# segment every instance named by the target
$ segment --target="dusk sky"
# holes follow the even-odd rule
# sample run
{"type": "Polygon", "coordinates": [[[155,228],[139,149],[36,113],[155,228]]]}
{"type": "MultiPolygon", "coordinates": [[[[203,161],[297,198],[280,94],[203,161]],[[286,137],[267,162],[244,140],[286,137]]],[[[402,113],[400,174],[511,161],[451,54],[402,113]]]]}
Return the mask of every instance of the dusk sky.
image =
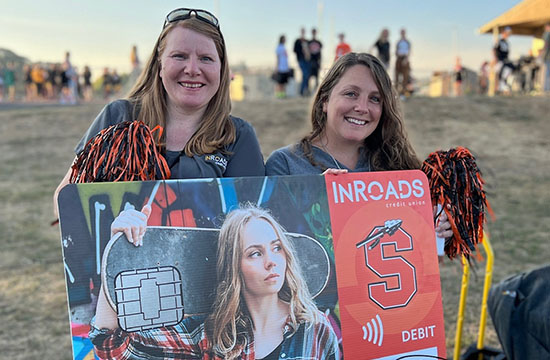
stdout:
{"type": "MultiPolygon", "coordinates": [[[[94,76],[98,76],[104,67],[116,68],[121,74],[130,70],[129,56],[132,45],[137,45],[141,62],[145,62],[161,30],[165,14],[177,7],[204,8],[216,14],[219,19],[228,49],[230,64],[246,63],[249,67],[275,67],[275,49],[280,35],[285,34],[288,40],[287,47],[292,66],[296,66],[292,45],[303,25],[310,36],[311,27],[318,27],[323,45],[323,67],[329,67],[333,59],[338,33],[343,32],[354,51],[368,51],[384,26],[390,30],[390,39],[393,55],[400,29],[404,27],[412,44],[412,65],[415,76],[428,76],[433,70],[448,70],[452,68],[457,55],[461,56],[464,65],[476,71],[484,60],[490,60],[493,40],[491,35],[480,35],[477,31],[481,26],[517,4],[521,0],[466,0],[451,2],[436,0],[409,1],[403,0],[369,1],[353,0],[326,0],[322,1],[288,0],[269,1],[249,0],[158,1],[119,0],[115,1],[101,0],[78,1],[60,0],[37,1],[25,0],[2,0],[0,16],[0,48],[6,48],[33,61],[62,62],[65,50],[71,51],[73,64],[81,68],[87,64],[91,66],[94,76]]],[[[531,46],[532,37],[512,36],[510,40],[512,60],[526,53],[531,46]]]]}

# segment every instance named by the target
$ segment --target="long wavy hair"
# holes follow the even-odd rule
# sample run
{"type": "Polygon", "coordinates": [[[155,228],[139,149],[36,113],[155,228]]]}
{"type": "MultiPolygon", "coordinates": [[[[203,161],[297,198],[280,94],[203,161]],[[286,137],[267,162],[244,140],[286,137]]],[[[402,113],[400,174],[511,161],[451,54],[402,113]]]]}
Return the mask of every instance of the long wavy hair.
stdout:
{"type": "Polygon", "coordinates": [[[267,210],[247,204],[240,208],[232,211],[227,216],[220,230],[217,253],[218,253],[217,268],[218,283],[213,311],[206,321],[205,327],[209,342],[211,351],[228,359],[235,359],[247,345],[247,335],[254,326],[250,317],[242,292],[244,285],[240,270],[240,266],[243,254],[243,235],[246,225],[253,219],[260,219],[269,223],[273,228],[279,239],[286,258],[286,270],[284,283],[277,296],[283,301],[289,304],[290,310],[289,319],[294,328],[298,327],[299,323],[306,321],[314,325],[318,320],[317,309],[310,295],[305,281],[302,276],[292,245],[286,236],[282,227],[267,210]]]}
{"type": "Polygon", "coordinates": [[[323,105],[328,101],[332,91],[347,70],[354,65],[362,65],[368,68],[372,74],[382,99],[382,111],[379,123],[374,132],[363,141],[363,149],[360,156],[366,157],[373,171],[420,169],[421,163],[407,137],[403,122],[403,116],[399,105],[397,93],[392,85],[390,78],[383,65],[375,56],[369,54],[351,52],[338,59],[330,69],[318,88],[312,104],[311,117],[312,131],[300,141],[300,145],[305,155],[312,165],[319,166],[314,160],[311,148],[312,142],[324,134],[327,122],[327,114],[323,110],[323,105]]]}
{"type": "MultiPolygon", "coordinates": [[[[134,119],[141,120],[151,128],[159,125],[165,128],[168,113],[167,106],[167,95],[159,75],[161,67],[161,56],[166,47],[166,37],[174,28],[179,27],[187,28],[210,38],[214,41],[217,52],[221,62],[220,81],[218,90],[208,104],[198,129],[185,146],[183,150],[187,156],[207,154],[223,148],[235,140],[235,128],[229,116],[231,109],[231,103],[229,95],[230,75],[226,49],[221,32],[215,27],[191,16],[191,18],[170,23],[163,29],[143,70],[127,98],[134,104],[134,119]]],[[[164,147],[166,139],[164,133],[158,141],[158,145],[164,147]]]]}

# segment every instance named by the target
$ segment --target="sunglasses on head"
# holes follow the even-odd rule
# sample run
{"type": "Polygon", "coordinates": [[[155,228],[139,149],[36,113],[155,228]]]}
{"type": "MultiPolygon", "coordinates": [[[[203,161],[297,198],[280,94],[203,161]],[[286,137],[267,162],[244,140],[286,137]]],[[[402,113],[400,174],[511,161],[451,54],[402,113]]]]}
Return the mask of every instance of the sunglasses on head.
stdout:
{"type": "Polygon", "coordinates": [[[177,21],[184,20],[194,17],[215,27],[220,31],[219,23],[218,19],[211,13],[205,10],[197,9],[182,8],[178,8],[170,12],[166,17],[163,27],[164,28],[169,24],[177,21]]]}

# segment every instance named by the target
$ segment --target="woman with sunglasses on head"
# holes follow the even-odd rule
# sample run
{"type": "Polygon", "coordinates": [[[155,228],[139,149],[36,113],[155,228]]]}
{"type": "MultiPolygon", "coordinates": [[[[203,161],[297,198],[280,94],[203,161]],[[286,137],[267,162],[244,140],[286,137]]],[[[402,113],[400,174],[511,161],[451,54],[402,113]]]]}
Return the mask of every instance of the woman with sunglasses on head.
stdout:
{"type": "MultiPolygon", "coordinates": [[[[314,98],[311,113],[312,131],[298,143],[274,151],[266,162],[266,175],[287,175],[359,172],[420,169],[421,162],[417,157],[407,137],[404,127],[402,114],[399,107],[398,96],[381,61],[372,55],[364,53],[348,53],[336,61],[321,83],[314,98]]],[[[443,239],[451,236],[450,224],[443,212],[436,230],[437,235],[443,239]]]]}
{"type": "MultiPolygon", "coordinates": [[[[172,179],[253,176],[264,176],[265,169],[259,144],[252,126],[243,120],[230,115],[231,105],[229,94],[230,73],[224,40],[216,17],[207,11],[191,9],[175,9],[167,15],[163,28],[145,67],[127,99],[115,101],[107,105],[94,121],[75,149],[78,155],[84,148],[86,143],[103,129],[124,121],[141,120],[152,129],[160,124],[164,129],[159,145],[170,169],[172,179]]],[[[55,204],[59,192],[69,181],[71,173],[70,169],[54,193],[55,204]]]]}
{"type": "Polygon", "coordinates": [[[315,306],[303,278],[292,246],[278,222],[265,210],[249,205],[229,213],[220,230],[217,252],[217,291],[211,315],[188,317],[176,326],[131,333],[126,333],[118,328],[116,314],[107,303],[104,292],[100,293],[95,320],[90,337],[100,358],[139,359],[175,358],[180,359],[336,359],[340,358],[338,340],[327,318],[315,306]]]}

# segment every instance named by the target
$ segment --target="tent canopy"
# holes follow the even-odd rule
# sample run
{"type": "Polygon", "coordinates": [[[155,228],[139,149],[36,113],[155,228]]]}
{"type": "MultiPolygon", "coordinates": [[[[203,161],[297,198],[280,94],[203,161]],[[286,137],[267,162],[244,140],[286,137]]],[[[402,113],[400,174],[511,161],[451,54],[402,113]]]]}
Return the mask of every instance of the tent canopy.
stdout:
{"type": "Polygon", "coordinates": [[[550,0],[525,0],[512,8],[501,15],[482,26],[479,30],[480,34],[488,33],[492,33],[494,28],[502,28],[508,26],[512,28],[512,34],[517,35],[527,35],[539,37],[542,36],[544,24],[550,21],[550,0]]]}

